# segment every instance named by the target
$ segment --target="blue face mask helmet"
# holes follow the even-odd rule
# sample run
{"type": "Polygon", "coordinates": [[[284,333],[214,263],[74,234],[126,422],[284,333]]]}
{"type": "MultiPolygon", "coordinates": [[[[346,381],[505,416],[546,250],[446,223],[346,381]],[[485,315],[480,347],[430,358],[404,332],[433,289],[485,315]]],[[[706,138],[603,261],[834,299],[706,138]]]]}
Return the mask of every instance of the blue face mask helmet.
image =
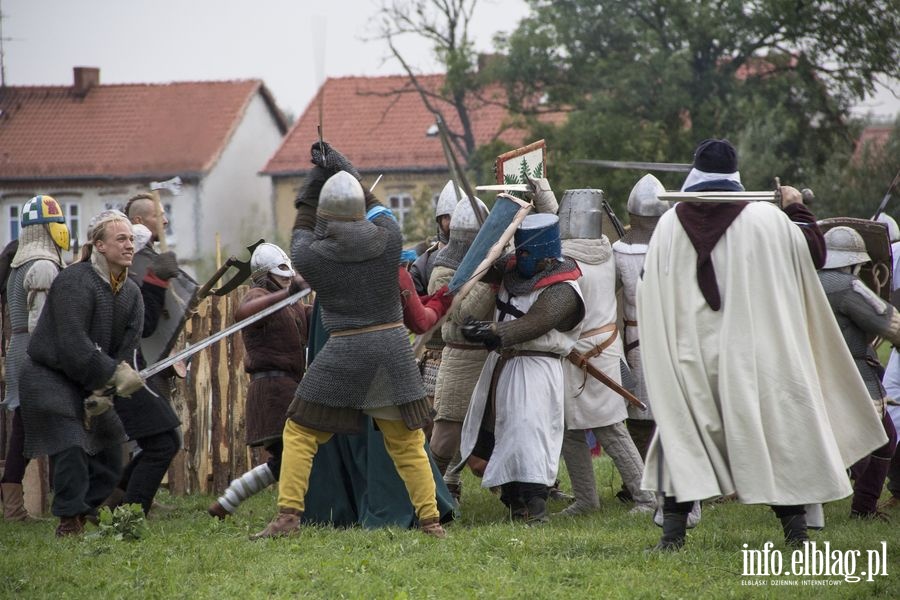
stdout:
{"type": "Polygon", "coordinates": [[[526,278],[530,278],[543,269],[547,262],[561,262],[563,257],[560,236],[559,220],[556,215],[541,213],[527,216],[515,232],[514,242],[516,247],[516,268],[519,274],[526,278]]]}

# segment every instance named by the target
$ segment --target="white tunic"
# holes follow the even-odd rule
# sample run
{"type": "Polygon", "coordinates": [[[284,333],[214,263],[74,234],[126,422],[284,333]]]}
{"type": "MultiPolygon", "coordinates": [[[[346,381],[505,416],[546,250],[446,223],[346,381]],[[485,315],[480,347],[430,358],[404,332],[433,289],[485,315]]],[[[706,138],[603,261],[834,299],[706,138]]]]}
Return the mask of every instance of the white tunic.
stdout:
{"type": "Polygon", "coordinates": [[[714,312],[706,303],[697,282],[696,253],[674,210],[662,215],[650,244],[638,290],[638,312],[646,379],[658,427],[648,453],[642,486],[687,501],[736,493],[740,502],[779,505],[798,505],[827,502],[847,496],[852,492],[845,468],[885,443],[886,438],[818,279],[803,235],[782,211],[769,203],[750,203],[727,229],[711,253],[723,308],[714,312]]]}
{"type": "MultiPolygon", "coordinates": [[[[540,356],[516,356],[507,361],[499,377],[495,394],[496,419],[494,426],[495,445],[482,480],[482,487],[492,487],[515,481],[551,485],[556,478],[564,430],[564,380],[562,359],[540,356]]],[[[494,368],[500,357],[498,353],[490,352],[474,390],[463,425],[461,441],[461,455],[468,458],[474,448],[487,403],[494,368]]],[[[538,338],[516,345],[514,349],[550,352],[566,356],[574,346],[582,330],[581,324],[564,333],[554,329],[538,338]]],[[[498,297],[526,314],[544,289],[537,290],[526,296],[515,296],[511,298],[505,288],[501,288],[498,297]]],[[[582,296],[578,284],[573,281],[565,281],[570,285],[582,296]]],[[[500,319],[500,310],[495,310],[495,319],[500,319]]],[[[507,314],[507,320],[515,318],[507,314]]]]}
{"type": "MultiPolygon", "coordinates": [[[[617,303],[615,293],[616,268],[609,242],[605,236],[600,239],[563,240],[562,245],[564,254],[576,260],[583,274],[578,281],[584,299],[586,312],[582,324],[582,336],[610,324],[615,325],[617,317],[617,303]]],[[[563,364],[565,375],[565,419],[567,429],[589,429],[606,426],[623,421],[627,416],[626,401],[616,392],[569,361],[564,359],[563,364]]],[[[615,334],[614,341],[597,356],[590,359],[589,363],[616,382],[621,383],[620,361],[623,357],[623,346],[621,338],[614,330],[579,338],[574,349],[581,354],[586,354],[615,334]]]]}
{"type": "MultiPolygon", "coordinates": [[[[640,277],[648,247],[646,244],[629,244],[618,239],[612,246],[614,254],[618,277],[623,284],[623,316],[626,321],[637,322],[636,291],[637,284],[640,277]]],[[[647,411],[630,405],[626,406],[628,417],[634,419],[649,420],[653,418],[650,398],[647,392],[642,366],[640,345],[636,345],[625,356],[636,385],[634,392],[636,397],[647,406],[647,411]]],[[[639,340],[639,325],[626,325],[624,329],[625,346],[633,344],[639,340]]]]}

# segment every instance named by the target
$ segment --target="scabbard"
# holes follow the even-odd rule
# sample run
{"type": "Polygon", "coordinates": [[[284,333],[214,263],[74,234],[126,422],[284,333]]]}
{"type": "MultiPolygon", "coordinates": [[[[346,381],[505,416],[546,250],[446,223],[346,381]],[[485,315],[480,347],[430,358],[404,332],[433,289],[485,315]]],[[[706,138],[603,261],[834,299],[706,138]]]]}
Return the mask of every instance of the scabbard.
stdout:
{"type": "Polygon", "coordinates": [[[573,349],[566,358],[577,367],[584,370],[593,377],[620,395],[632,405],[642,410],[647,410],[647,406],[640,401],[637,397],[591,364],[580,354],[573,349]]]}

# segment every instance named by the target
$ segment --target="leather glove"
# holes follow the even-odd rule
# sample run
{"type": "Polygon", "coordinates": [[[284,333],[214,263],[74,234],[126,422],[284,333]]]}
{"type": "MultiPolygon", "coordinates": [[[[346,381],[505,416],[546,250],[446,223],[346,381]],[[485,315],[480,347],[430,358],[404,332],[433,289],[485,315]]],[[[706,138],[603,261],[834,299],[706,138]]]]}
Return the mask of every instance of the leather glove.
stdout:
{"type": "Polygon", "coordinates": [[[117,365],[115,372],[108,385],[115,388],[116,395],[125,397],[129,397],[136,391],[143,387],[144,382],[138,372],[133,369],[130,365],[123,361],[117,365]]]}
{"type": "Polygon", "coordinates": [[[291,280],[288,289],[288,295],[290,296],[309,288],[308,284],[300,275],[295,275],[291,280]]]}
{"type": "Polygon", "coordinates": [[[360,174],[348,159],[326,142],[321,142],[315,141],[311,147],[311,159],[312,163],[327,170],[332,174],[342,170],[348,172],[356,178],[361,179],[360,174]]]}
{"type": "Polygon", "coordinates": [[[113,401],[111,396],[103,395],[102,389],[98,391],[94,391],[89,397],[84,400],[84,409],[86,417],[93,417],[98,416],[104,413],[108,410],[113,407],[113,401]]]}
{"type": "Polygon", "coordinates": [[[479,321],[469,317],[461,327],[461,333],[467,340],[482,344],[491,351],[501,346],[501,340],[499,336],[496,332],[496,324],[491,321],[479,321]]]}
{"type": "Polygon", "coordinates": [[[176,256],[171,250],[160,254],[155,257],[151,263],[150,268],[157,277],[164,280],[168,280],[178,275],[179,271],[176,256]]]}
{"type": "Polygon", "coordinates": [[[559,207],[558,203],[547,179],[545,178],[537,178],[527,177],[530,192],[526,192],[526,196],[533,202],[536,212],[541,213],[556,214],[559,207]]]}
{"type": "Polygon", "coordinates": [[[790,186],[780,186],[778,189],[781,199],[781,206],[783,209],[792,204],[802,204],[803,201],[802,193],[795,188],[790,186]]]}

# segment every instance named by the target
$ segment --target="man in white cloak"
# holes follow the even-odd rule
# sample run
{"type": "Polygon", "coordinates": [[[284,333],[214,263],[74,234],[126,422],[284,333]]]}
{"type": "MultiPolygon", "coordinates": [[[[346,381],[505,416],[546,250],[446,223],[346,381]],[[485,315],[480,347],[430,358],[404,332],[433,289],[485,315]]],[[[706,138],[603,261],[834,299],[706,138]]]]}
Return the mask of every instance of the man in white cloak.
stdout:
{"type": "MultiPolygon", "coordinates": [[[[781,520],[787,544],[798,545],[807,540],[804,505],[832,501],[852,494],[846,468],[887,441],[867,396],[866,389],[843,340],[815,271],[825,260],[824,239],[796,189],[782,187],[783,210],[767,202],[680,203],[662,216],[651,240],[637,297],[645,377],[658,428],[648,452],[642,487],[665,494],[663,534],[656,550],[674,550],[684,545],[687,516],[693,501],[734,494],[741,503],[770,505],[781,520]]],[[[682,191],[742,191],[735,150],[727,140],[712,139],[700,143],[682,191]]]]}

